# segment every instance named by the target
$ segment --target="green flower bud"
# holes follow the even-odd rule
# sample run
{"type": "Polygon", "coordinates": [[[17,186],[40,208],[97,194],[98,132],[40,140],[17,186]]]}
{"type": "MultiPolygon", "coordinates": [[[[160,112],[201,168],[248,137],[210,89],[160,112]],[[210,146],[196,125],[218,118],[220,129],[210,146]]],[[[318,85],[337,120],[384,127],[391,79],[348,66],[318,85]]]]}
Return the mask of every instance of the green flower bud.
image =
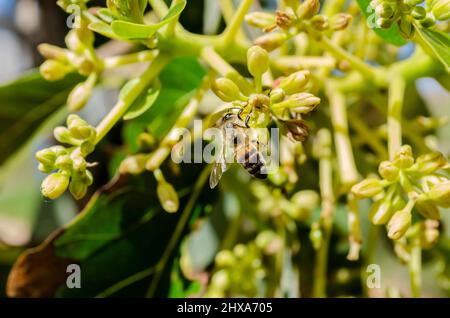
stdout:
{"type": "Polygon", "coordinates": [[[68,153],[67,149],[62,146],[58,145],[48,148],[48,149],[55,153],[56,157],[57,157],[68,154],[68,153]]]}
{"type": "Polygon", "coordinates": [[[67,121],[67,126],[72,136],[75,138],[83,140],[89,139],[92,140],[94,139],[96,135],[96,131],[94,127],[90,126],[85,120],[81,119],[78,115],[72,114],[68,116],[67,121]]]}
{"type": "Polygon", "coordinates": [[[86,171],[87,165],[87,164],[84,158],[80,156],[76,156],[76,157],[72,159],[73,163],[73,169],[78,172],[82,172],[86,171]]]}
{"type": "Polygon", "coordinates": [[[82,53],[83,49],[84,51],[85,45],[81,42],[76,29],[71,29],[67,34],[65,38],[65,43],[68,49],[74,52],[78,53],[82,53]]]}
{"type": "Polygon", "coordinates": [[[55,199],[62,195],[68,187],[69,183],[69,176],[65,174],[61,173],[52,173],[46,177],[43,181],[41,185],[41,191],[42,195],[50,199],[55,199]]]}
{"type": "Polygon", "coordinates": [[[77,200],[78,200],[84,197],[85,196],[87,191],[88,185],[78,178],[72,178],[72,179],[69,186],[69,190],[73,197],[77,200]]]}
{"type": "Polygon", "coordinates": [[[229,267],[231,267],[235,265],[236,261],[234,254],[231,251],[227,250],[221,250],[216,254],[215,261],[216,266],[220,268],[229,267]]]}
{"type": "Polygon", "coordinates": [[[440,219],[440,215],[439,208],[432,202],[428,200],[424,201],[420,200],[416,202],[415,207],[420,214],[427,219],[438,220],[440,219]]]}
{"type": "Polygon", "coordinates": [[[48,149],[44,149],[37,152],[36,151],[35,157],[39,162],[46,166],[52,166],[53,168],[56,159],[57,157],[56,153],[49,148],[48,149]]]}
{"type": "Polygon", "coordinates": [[[374,202],[369,211],[369,218],[373,224],[378,225],[382,225],[387,223],[390,219],[393,213],[391,198],[386,197],[384,198],[379,200],[375,202],[374,202]]]}
{"type": "Polygon", "coordinates": [[[286,96],[285,92],[281,87],[280,89],[279,87],[272,90],[269,95],[271,103],[278,103],[284,100],[285,96],[286,96]]]}
{"type": "Polygon", "coordinates": [[[278,11],[276,13],[276,25],[282,29],[288,30],[286,29],[288,29],[295,23],[296,19],[295,15],[292,14],[288,12],[278,11]]]}
{"type": "Polygon", "coordinates": [[[56,169],[54,166],[55,165],[46,165],[42,163],[39,163],[38,168],[38,170],[45,173],[49,173],[56,169]]]}
{"type": "Polygon", "coordinates": [[[351,191],[356,197],[361,198],[369,198],[374,196],[382,192],[383,190],[383,186],[381,181],[375,178],[368,178],[354,185],[351,189],[351,191]]]}
{"type": "Polygon", "coordinates": [[[434,1],[432,6],[431,11],[436,19],[442,21],[444,21],[450,19],[450,0],[436,0],[438,1],[434,1]]]}
{"type": "Polygon", "coordinates": [[[82,180],[86,185],[90,186],[93,182],[93,177],[92,173],[89,170],[85,170],[82,176],[82,180]]]}
{"type": "Polygon", "coordinates": [[[446,181],[441,183],[437,184],[433,187],[432,187],[430,191],[426,192],[426,196],[432,201],[438,205],[444,207],[448,207],[450,204],[450,181],[446,181]]]}
{"type": "Polygon", "coordinates": [[[43,77],[48,81],[56,81],[61,79],[65,77],[66,75],[70,70],[70,68],[66,65],[56,60],[46,60],[40,67],[40,72],[43,77]]]}
{"type": "Polygon", "coordinates": [[[344,13],[339,13],[334,15],[333,15],[330,20],[330,28],[333,30],[337,31],[346,29],[350,23],[351,19],[352,21],[352,17],[350,14],[344,13]]]}
{"type": "Polygon", "coordinates": [[[71,171],[72,169],[73,162],[69,155],[64,155],[58,157],[55,162],[55,166],[59,169],[66,171],[71,171]]]}
{"type": "Polygon", "coordinates": [[[414,159],[412,155],[412,150],[410,146],[408,145],[403,145],[400,150],[395,154],[393,163],[399,168],[402,169],[407,169],[411,167],[414,163],[414,159]]]}
{"type": "Polygon", "coordinates": [[[128,157],[121,162],[119,169],[120,174],[131,174],[136,175],[140,174],[145,171],[145,166],[148,159],[148,156],[144,154],[137,154],[128,157]]]}
{"type": "Polygon", "coordinates": [[[228,273],[226,270],[222,269],[214,273],[211,279],[211,284],[210,282],[211,287],[220,290],[225,290],[229,287],[230,281],[228,273]]]}
{"type": "Polygon", "coordinates": [[[410,210],[406,208],[405,208],[401,210],[394,213],[394,214],[391,218],[387,226],[388,230],[388,236],[390,239],[397,240],[404,236],[404,235],[410,226],[411,224],[411,218],[412,218],[410,210]]]}
{"type": "Polygon", "coordinates": [[[423,155],[419,156],[416,161],[418,170],[419,171],[424,174],[430,174],[446,166],[447,164],[447,160],[443,155],[442,153],[438,152],[433,152],[423,155]]]}
{"type": "Polygon", "coordinates": [[[303,19],[308,19],[312,17],[318,13],[320,8],[320,1],[318,0],[306,0],[298,7],[297,12],[297,14],[298,18],[303,19]]]}
{"type": "Polygon", "coordinates": [[[389,161],[384,161],[380,163],[378,170],[380,175],[386,180],[390,181],[394,181],[398,178],[399,174],[399,169],[389,161]]]}
{"type": "Polygon", "coordinates": [[[282,80],[281,81],[278,87],[284,90],[284,92],[288,95],[294,94],[299,92],[303,90],[309,81],[311,75],[309,71],[299,71],[294,73],[293,73],[287,77],[282,80]]]}
{"type": "Polygon", "coordinates": [[[264,49],[259,46],[254,45],[248,49],[247,54],[247,63],[248,69],[251,75],[255,77],[259,77],[267,71],[269,67],[269,59],[268,52],[264,49]]]}
{"type": "Polygon", "coordinates": [[[438,221],[430,220],[425,220],[421,225],[421,231],[420,235],[421,247],[424,249],[429,249],[436,245],[439,239],[439,223],[438,221]]]}
{"type": "Polygon", "coordinates": [[[421,25],[426,28],[432,27],[436,23],[435,18],[433,15],[429,14],[427,14],[427,16],[422,20],[420,22],[421,25]]]}
{"type": "Polygon", "coordinates": [[[276,16],[271,13],[265,12],[253,12],[246,15],[245,20],[249,25],[255,27],[263,29],[270,28],[276,26],[276,16]]]}
{"type": "Polygon", "coordinates": [[[37,48],[40,54],[48,60],[56,60],[60,62],[65,63],[69,62],[69,56],[68,51],[62,48],[52,45],[45,43],[41,44],[39,44],[37,48]]]}
{"type": "Polygon", "coordinates": [[[219,98],[225,102],[230,102],[241,99],[241,94],[238,87],[234,82],[227,78],[217,78],[213,83],[212,88],[213,91],[219,98]]]}
{"type": "Polygon", "coordinates": [[[423,20],[426,16],[427,13],[426,12],[425,8],[421,6],[417,6],[412,10],[411,14],[414,19],[419,20],[423,20]]]}
{"type": "Polygon", "coordinates": [[[409,39],[413,37],[415,31],[414,27],[411,22],[406,19],[403,18],[399,20],[398,19],[397,23],[399,27],[399,31],[402,36],[407,39],[409,39]]]}
{"type": "Polygon", "coordinates": [[[74,145],[79,145],[79,141],[75,139],[67,128],[61,126],[55,128],[53,133],[56,140],[62,143],[64,143],[74,145]]]}
{"type": "Polygon", "coordinates": [[[387,28],[391,27],[391,26],[394,21],[391,19],[382,18],[378,18],[376,21],[377,26],[381,28],[387,28]]]}
{"type": "Polygon", "coordinates": [[[242,258],[247,254],[248,250],[248,248],[243,244],[237,244],[233,249],[233,251],[234,255],[238,258],[242,258]]]}
{"type": "Polygon", "coordinates": [[[80,110],[85,106],[87,102],[90,98],[92,94],[92,87],[91,85],[87,85],[85,81],[76,85],[69,95],[67,100],[67,104],[71,112],[79,111],[80,110]]]}
{"type": "Polygon", "coordinates": [[[329,24],[328,19],[326,16],[322,15],[316,15],[310,19],[311,26],[315,29],[319,31],[323,31],[329,28],[329,24]]]}
{"type": "Polygon", "coordinates": [[[293,95],[292,95],[286,100],[280,103],[274,105],[272,106],[276,109],[288,108],[292,111],[301,114],[305,114],[310,112],[315,109],[320,102],[320,98],[313,95],[309,93],[298,93],[293,95]]]}
{"type": "Polygon", "coordinates": [[[80,146],[80,151],[82,155],[82,156],[86,157],[87,155],[91,153],[95,150],[95,146],[94,142],[88,140],[83,142],[82,142],[80,146]]]}
{"type": "Polygon", "coordinates": [[[309,234],[309,238],[312,243],[314,249],[317,250],[319,249],[322,244],[323,240],[323,234],[321,229],[319,223],[316,222],[312,224],[311,229],[309,234]]]}
{"type": "Polygon", "coordinates": [[[179,200],[178,195],[175,190],[171,184],[165,181],[161,182],[158,182],[157,191],[157,195],[160,202],[163,208],[166,212],[173,213],[177,211],[179,207],[179,200]]]}
{"type": "Polygon", "coordinates": [[[255,40],[254,44],[259,46],[269,52],[274,50],[283,44],[284,44],[287,39],[287,35],[284,33],[271,33],[261,36],[255,40]]]}
{"type": "Polygon", "coordinates": [[[375,7],[375,12],[378,17],[387,19],[392,18],[394,14],[394,12],[393,8],[387,3],[384,2],[379,4],[375,7]]]}
{"type": "Polygon", "coordinates": [[[395,194],[392,200],[392,209],[393,211],[397,211],[403,209],[406,205],[406,204],[401,195],[399,194],[396,195],[395,194]]]}
{"type": "Polygon", "coordinates": [[[423,0],[404,0],[404,3],[409,6],[412,7],[413,7],[423,2],[423,0]]]}
{"type": "Polygon", "coordinates": [[[311,214],[314,209],[318,207],[320,199],[318,193],[312,190],[303,190],[295,193],[290,200],[296,208],[296,215],[293,215],[294,218],[298,220],[303,220],[308,218],[311,214]]]}
{"type": "Polygon", "coordinates": [[[272,231],[266,230],[267,231],[263,231],[258,234],[255,240],[256,246],[262,250],[263,251],[268,255],[272,255],[278,252],[282,246],[283,243],[277,235],[277,234],[272,231]]]}

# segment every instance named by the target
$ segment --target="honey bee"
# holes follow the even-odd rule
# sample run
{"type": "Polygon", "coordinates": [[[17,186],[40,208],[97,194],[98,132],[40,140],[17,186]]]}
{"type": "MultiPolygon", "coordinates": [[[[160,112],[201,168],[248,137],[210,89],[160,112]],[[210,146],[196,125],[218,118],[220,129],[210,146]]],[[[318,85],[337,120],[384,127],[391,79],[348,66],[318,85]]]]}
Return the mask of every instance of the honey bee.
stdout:
{"type": "Polygon", "coordinates": [[[222,144],[213,166],[210,177],[210,187],[213,188],[217,185],[222,175],[228,168],[231,162],[230,155],[250,174],[257,178],[263,179],[267,178],[267,170],[266,161],[261,151],[265,145],[255,140],[251,139],[248,132],[249,128],[243,120],[239,116],[240,108],[231,108],[220,113],[224,114],[215,122],[214,126],[220,128],[222,133],[222,144]],[[232,151],[228,151],[230,146],[233,146],[232,151]]]}

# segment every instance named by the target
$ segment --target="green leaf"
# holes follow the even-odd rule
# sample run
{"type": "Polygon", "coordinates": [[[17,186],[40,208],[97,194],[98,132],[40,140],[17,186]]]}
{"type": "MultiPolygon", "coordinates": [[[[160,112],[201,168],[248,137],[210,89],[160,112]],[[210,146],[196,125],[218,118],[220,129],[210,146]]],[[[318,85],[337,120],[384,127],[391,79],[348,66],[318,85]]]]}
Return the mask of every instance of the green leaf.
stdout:
{"type": "Polygon", "coordinates": [[[97,13],[100,18],[105,22],[108,23],[112,23],[115,19],[114,15],[112,13],[109,9],[105,8],[100,8],[97,13]]]}
{"type": "Polygon", "coordinates": [[[444,66],[447,72],[450,73],[450,37],[448,34],[438,31],[427,28],[416,26],[416,30],[421,44],[423,44],[425,50],[431,55],[437,58],[444,66]]]}
{"type": "Polygon", "coordinates": [[[161,83],[157,78],[151,85],[151,86],[142,93],[138,97],[133,103],[130,107],[126,114],[124,115],[124,119],[127,120],[133,119],[138,117],[148,110],[155,102],[159,95],[161,88],[161,83]]]}
{"type": "Polygon", "coordinates": [[[11,83],[0,87],[0,164],[2,164],[29,140],[39,128],[46,119],[65,103],[68,95],[73,87],[83,79],[80,75],[70,74],[60,81],[52,82],[47,81],[36,71],[34,71],[11,83]]]}
{"type": "Polygon", "coordinates": [[[370,0],[357,0],[359,6],[361,11],[366,18],[367,21],[375,26],[369,27],[379,36],[385,41],[396,46],[401,46],[406,44],[407,42],[401,35],[398,26],[395,22],[390,28],[386,29],[380,28],[375,25],[375,11],[370,6],[370,0]]]}
{"type": "Polygon", "coordinates": [[[94,32],[95,32],[106,37],[113,39],[121,39],[120,37],[115,34],[111,28],[111,26],[106,23],[102,22],[94,22],[89,24],[88,28],[94,32]]]}
{"type": "Polygon", "coordinates": [[[117,35],[125,39],[131,40],[142,39],[146,39],[154,35],[158,29],[169,23],[178,17],[181,13],[186,5],[186,1],[184,0],[171,7],[168,12],[166,16],[158,23],[149,25],[139,24],[121,20],[113,21],[111,24],[112,31],[117,35]]]}

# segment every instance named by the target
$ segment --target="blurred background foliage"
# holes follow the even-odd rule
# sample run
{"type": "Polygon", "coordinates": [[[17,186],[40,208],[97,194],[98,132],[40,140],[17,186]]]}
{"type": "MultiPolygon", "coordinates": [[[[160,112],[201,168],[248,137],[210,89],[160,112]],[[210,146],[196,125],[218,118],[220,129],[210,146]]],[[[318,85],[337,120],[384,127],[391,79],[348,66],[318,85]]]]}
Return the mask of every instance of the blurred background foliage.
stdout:
{"type": "MultiPolygon", "coordinates": [[[[4,297],[7,277],[11,267],[21,252],[42,242],[54,231],[69,223],[90,200],[89,213],[45,244],[49,252],[34,260],[35,266],[53,266],[64,270],[68,259],[82,266],[82,289],[61,288],[64,277],[36,272],[36,284],[27,289],[27,295],[54,295],[62,297],[151,296],[185,297],[202,294],[218,250],[232,249],[236,242],[249,243],[262,229],[258,220],[261,216],[247,180],[237,168],[224,175],[222,194],[203,186],[207,170],[202,165],[176,166],[167,163],[164,167],[174,179],[170,182],[180,191],[182,209],[176,215],[162,212],[155,195],[153,178],[146,174],[136,177],[114,179],[120,160],[137,149],[136,138],[142,130],[149,129],[157,137],[163,136],[174,122],[205,73],[203,68],[193,57],[173,60],[160,77],[164,87],[156,104],[141,117],[125,124],[117,125],[92,155],[92,161],[102,162],[94,170],[96,184],[91,189],[103,188],[98,192],[76,202],[67,194],[53,202],[42,198],[38,188],[44,176],[37,170],[33,152],[53,143],[51,131],[67,117],[67,110],[62,106],[71,88],[82,79],[77,76],[70,76],[56,83],[48,83],[33,69],[43,61],[35,49],[41,41],[62,46],[67,31],[65,13],[51,0],[1,0],[0,5],[0,70],[0,129],[0,297],[4,297]],[[49,290],[36,291],[40,282],[46,284],[49,290]],[[202,189],[194,196],[189,195],[198,187],[202,189]]],[[[348,233],[345,206],[340,205],[336,214],[329,259],[329,296],[362,295],[360,263],[346,260],[348,233]]],[[[301,244],[287,250],[282,274],[281,295],[288,297],[311,296],[314,250],[309,239],[309,227],[320,215],[317,207],[307,222],[299,223],[296,229],[301,244]],[[301,276],[295,264],[300,264],[301,276]]],[[[424,253],[423,296],[450,296],[450,211],[443,211],[443,230],[440,258],[435,257],[436,250],[424,253]]],[[[216,1],[190,0],[181,17],[182,24],[192,32],[215,34],[225,27],[216,1]]],[[[375,258],[382,269],[382,289],[395,286],[402,294],[408,294],[409,286],[408,270],[393,255],[391,242],[380,234],[375,258]]],[[[406,93],[418,114],[426,112],[437,116],[450,115],[449,94],[432,79],[422,79],[415,83],[420,96],[406,93]]],[[[117,97],[114,78],[99,87],[86,108],[81,111],[81,116],[96,125],[117,97]]],[[[317,167],[309,163],[303,167],[301,189],[317,189],[317,167]]],[[[450,150],[450,129],[448,125],[436,132],[441,151],[448,154],[450,150]]],[[[366,215],[361,214],[364,237],[363,253],[367,247],[369,223],[366,215]]],[[[260,1],[267,8],[276,8],[276,1],[260,1]]],[[[413,50],[409,45],[399,51],[406,56],[413,50]]],[[[262,288],[256,287],[253,296],[263,296],[262,288]]],[[[242,288],[248,292],[254,286],[246,286],[244,274],[242,288]]],[[[357,157],[361,153],[355,152],[357,162],[365,162],[357,157]]],[[[105,40],[98,38],[98,46],[105,40]]],[[[406,116],[415,117],[413,111],[406,116]]],[[[359,172],[365,174],[363,165],[359,172]]]]}

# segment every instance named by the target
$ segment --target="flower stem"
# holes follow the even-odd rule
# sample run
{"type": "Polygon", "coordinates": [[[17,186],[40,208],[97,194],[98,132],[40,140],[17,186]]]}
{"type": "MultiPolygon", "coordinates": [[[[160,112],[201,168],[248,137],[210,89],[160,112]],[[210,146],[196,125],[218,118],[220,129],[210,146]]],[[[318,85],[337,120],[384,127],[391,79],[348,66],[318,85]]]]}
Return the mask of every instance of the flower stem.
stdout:
{"type": "Polygon", "coordinates": [[[118,121],[119,121],[139,95],[155,77],[157,77],[161,71],[167,64],[170,60],[170,57],[165,55],[159,55],[149,67],[144,72],[138,79],[138,81],[125,95],[120,97],[116,104],[111,110],[103,119],[96,128],[97,132],[96,144],[103,139],[103,138],[118,121]]]}
{"type": "Polygon", "coordinates": [[[327,272],[328,264],[329,243],[331,236],[335,205],[335,198],[333,190],[332,174],[331,149],[327,151],[323,149],[321,157],[319,159],[319,182],[322,201],[322,209],[320,218],[320,222],[322,233],[322,241],[316,255],[313,286],[313,297],[321,298],[326,297],[327,272]]]}
{"type": "Polygon", "coordinates": [[[351,144],[348,131],[348,123],[347,118],[346,103],[344,94],[330,85],[327,86],[327,94],[330,106],[332,123],[334,131],[335,147],[338,159],[340,177],[341,183],[346,190],[358,181],[358,174],[355,163],[351,144]]]}
{"type": "Polygon", "coordinates": [[[411,240],[411,257],[409,263],[409,267],[411,286],[411,295],[416,298],[420,297],[421,291],[421,272],[422,268],[421,263],[421,254],[420,235],[420,231],[416,230],[411,240]]]}
{"type": "Polygon", "coordinates": [[[225,30],[223,34],[223,45],[226,47],[230,45],[234,40],[239,31],[246,14],[250,8],[253,2],[253,0],[242,0],[236,12],[225,30]]]}
{"type": "Polygon", "coordinates": [[[388,149],[390,160],[392,160],[395,154],[400,148],[402,144],[401,120],[402,114],[402,110],[405,87],[405,80],[400,76],[395,76],[392,81],[389,87],[388,114],[387,124],[388,128],[388,149]]]}

